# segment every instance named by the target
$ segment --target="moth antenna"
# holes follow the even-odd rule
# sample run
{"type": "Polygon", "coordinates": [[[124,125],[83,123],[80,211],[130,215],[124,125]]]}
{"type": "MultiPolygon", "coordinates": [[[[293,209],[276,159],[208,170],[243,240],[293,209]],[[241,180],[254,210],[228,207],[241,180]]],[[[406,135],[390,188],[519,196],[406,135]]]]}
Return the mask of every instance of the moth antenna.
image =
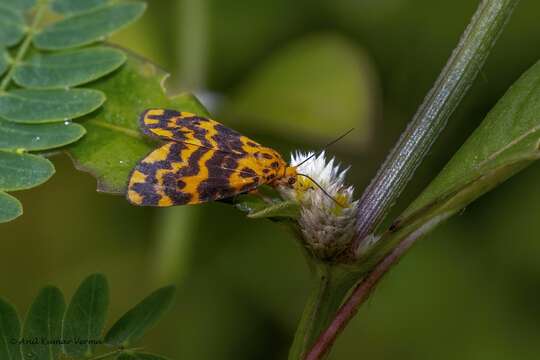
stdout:
{"type": "Polygon", "coordinates": [[[345,208],[344,206],[333,197],[319,184],[311,177],[310,176],[305,174],[297,173],[297,175],[306,177],[307,178],[312,182],[328,197],[336,203],[339,207],[344,208],[345,208]]]}
{"type": "Polygon", "coordinates": [[[309,160],[316,156],[317,154],[326,149],[330,146],[334,144],[343,138],[354,130],[354,128],[352,128],[348,130],[348,131],[341,135],[337,138],[328,143],[319,150],[315,152],[310,156],[295,166],[298,167],[305,163],[309,160]]]}

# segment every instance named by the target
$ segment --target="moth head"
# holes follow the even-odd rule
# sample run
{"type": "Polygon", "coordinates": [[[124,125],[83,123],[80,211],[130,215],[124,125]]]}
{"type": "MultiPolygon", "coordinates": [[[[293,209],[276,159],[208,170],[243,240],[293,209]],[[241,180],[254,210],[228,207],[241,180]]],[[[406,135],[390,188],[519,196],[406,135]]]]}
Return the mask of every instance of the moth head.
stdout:
{"type": "MultiPolygon", "coordinates": [[[[287,166],[284,167],[284,172],[283,177],[288,178],[294,178],[295,180],[293,181],[292,181],[291,185],[295,183],[296,182],[296,178],[298,174],[297,171],[296,167],[287,165],[287,166]]],[[[288,180],[289,183],[292,180],[288,180]]]]}
{"type": "Polygon", "coordinates": [[[296,167],[290,166],[285,166],[284,170],[283,181],[286,185],[290,187],[294,187],[297,182],[297,178],[298,174],[297,175],[296,167]]]}

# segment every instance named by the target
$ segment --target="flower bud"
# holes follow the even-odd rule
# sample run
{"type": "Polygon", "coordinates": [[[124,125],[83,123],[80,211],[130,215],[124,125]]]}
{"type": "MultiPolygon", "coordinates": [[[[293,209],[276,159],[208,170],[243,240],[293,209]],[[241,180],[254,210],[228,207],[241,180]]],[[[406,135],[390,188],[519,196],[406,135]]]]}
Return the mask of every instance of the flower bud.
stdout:
{"type": "Polygon", "coordinates": [[[348,169],[342,169],[333,158],[327,161],[324,152],[302,164],[303,161],[314,154],[297,152],[291,156],[291,165],[301,164],[297,167],[298,174],[296,183],[291,187],[283,186],[277,188],[284,198],[298,202],[300,206],[300,215],[298,222],[303,238],[304,245],[319,259],[332,262],[342,262],[347,261],[346,257],[350,256],[348,251],[354,232],[358,208],[358,201],[353,200],[353,187],[344,185],[345,176],[348,169]]]}

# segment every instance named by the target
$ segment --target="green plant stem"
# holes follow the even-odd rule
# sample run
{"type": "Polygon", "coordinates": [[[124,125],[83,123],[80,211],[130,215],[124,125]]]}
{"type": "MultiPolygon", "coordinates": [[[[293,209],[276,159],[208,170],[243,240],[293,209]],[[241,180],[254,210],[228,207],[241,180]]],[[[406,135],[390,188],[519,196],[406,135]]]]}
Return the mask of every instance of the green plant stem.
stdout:
{"type": "Polygon", "coordinates": [[[302,359],[320,333],[326,328],[334,316],[347,292],[354,284],[357,278],[357,274],[348,269],[344,269],[339,267],[321,263],[317,263],[315,267],[316,285],[312,291],[308,299],[295,334],[294,340],[289,352],[289,360],[295,360],[302,359]]]}
{"type": "Polygon", "coordinates": [[[7,73],[2,80],[0,84],[0,93],[5,92],[11,81],[18,64],[20,64],[27,52],[32,40],[34,35],[38,29],[40,23],[47,7],[47,1],[40,1],[38,5],[37,10],[35,15],[24,39],[21,45],[18,49],[14,59],[11,63],[7,73]]]}
{"type": "Polygon", "coordinates": [[[190,264],[192,239],[192,235],[199,221],[200,210],[193,207],[175,207],[168,209],[164,209],[160,217],[158,217],[157,236],[158,240],[156,250],[156,276],[158,283],[179,283],[184,279],[190,264]]]}
{"type": "Polygon", "coordinates": [[[180,17],[179,23],[181,27],[180,32],[181,37],[180,42],[181,46],[179,50],[180,70],[180,77],[182,81],[182,87],[191,90],[200,90],[205,86],[206,82],[208,51],[208,9],[207,0],[182,0],[180,3],[179,13],[180,17]]]}
{"type": "Polygon", "coordinates": [[[335,340],[339,334],[356,313],[359,307],[369,296],[379,281],[399,260],[414,243],[416,240],[424,235],[449,216],[450,214],[446,216],[441,216],[426,224],[421,228],[405,237],[389,254],[373,267],[372,271],[366,275],[357,285],[347,300],[337,311],[334,318],[326,329],[320,335],[309,352],[304,358],[306,360],[319,360],[324,358],[328,353],[335,340]]]}
{"type": "MultiPolygon", "coordinates": [[[[444,69],[406,130],[363,195],[360,202],[360,218],[353,250],[355,251],[362,240],[374,230],[397,198],[437,137],[443,129],[448,118],[457,106],[479,72],[489,53],[519,0],[484,0],[480,4],[476,12],[444,69]]],[[[437,218],[393,245],[389,250],[385,248],[386,254],[370,254],[381,259],[358,284],[337,312],[330,324],[321,334],[305,357],[306,360],[320,360],[327,354],[338,336],[355,314],[360,306],[368,297],[381,279],[418,239],[444,219],[446,215],[437,218]]]]}
{"type": "Polygon", "coordinates": [[[483,0],[480,5],[443,70],[406,129],[361,197],[359,204],[360,208],[356,236],[351,250],[356,251],[364,238],[375,230],[401,193],[435,141],[446,125],[448,119],[454,111],[474,81],[519,0],[483,0]]]}
{"type": "MultiPolygon", "coordinates": [[[[156,266],[157,272],[156,277],[159,283],[174,281],[178,282],[183,279],[188,268],[191,253],[192,235],[200,222],[200,210],[193,207],[172,207],[174,208],[163,209],[158,220],[156,260],[156,266]]],[[[179,3],[180,27],[181,45],[179,57],[180,63],[179,69],[181,86],[184,90],[191,91],[204,88],[206,79],[206,63],[208,55],[207,46],[208,9],[206,0],[183,0],[179,3]]]]}

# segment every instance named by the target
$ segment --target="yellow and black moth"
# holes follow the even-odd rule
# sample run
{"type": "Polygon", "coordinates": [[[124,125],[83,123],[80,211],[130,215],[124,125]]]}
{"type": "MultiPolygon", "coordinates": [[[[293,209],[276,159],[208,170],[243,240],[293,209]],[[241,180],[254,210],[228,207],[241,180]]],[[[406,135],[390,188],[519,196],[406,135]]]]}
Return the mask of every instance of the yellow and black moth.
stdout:
{"type": "Polygon", "coordinates": [[[190,113],[164,109],[148,109],[140,115],[140,127],[144,134],[166,141],[163,145],[151,152],[137,164],[130,174],[126,198],[134,205],[166,207],[176,205],[195,204],[227,198],[254,190],[264,184],[272,186],[285,185],[292,186],[295,182],[298,174],[295,166],[288,165],[277,151],[264,146],[213,120],[190,113]]]}

